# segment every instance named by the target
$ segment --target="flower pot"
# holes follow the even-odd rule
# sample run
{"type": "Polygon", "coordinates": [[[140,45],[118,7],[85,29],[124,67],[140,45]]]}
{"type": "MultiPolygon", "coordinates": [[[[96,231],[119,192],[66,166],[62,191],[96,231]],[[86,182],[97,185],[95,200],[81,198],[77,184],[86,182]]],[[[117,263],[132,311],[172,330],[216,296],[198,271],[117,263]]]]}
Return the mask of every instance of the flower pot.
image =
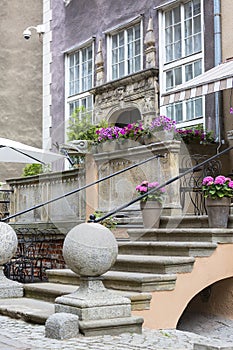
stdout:
{"type": "Polygon", "coordinates": [[[156,201],[152,201],[148,200],[149,201],[142,201],[140,202],[140,206],[142,214],[143,224],[144,228],[158,228],[160,223],[160,218],[162,209],[162,205],[160,202],[156,201]]]}
{"type": "Polygon", "coordinates": [[[208,218],[209,227],[212,228],[226,228],[228,223],[229,211],[231,202],[231,198],[227,197],[217,199],[207,198],[205,204],[206,202],[206,206],[208,218]]]}
{"type": "Polygon", "coordinates": [[[145,136],[144,141],[145,144],[148,144],[158,142],[162,142],[172,140],[174,139],[174,131],[172,130],[161,130],[159,131],[155,131],[150,135],[145,136]]]}

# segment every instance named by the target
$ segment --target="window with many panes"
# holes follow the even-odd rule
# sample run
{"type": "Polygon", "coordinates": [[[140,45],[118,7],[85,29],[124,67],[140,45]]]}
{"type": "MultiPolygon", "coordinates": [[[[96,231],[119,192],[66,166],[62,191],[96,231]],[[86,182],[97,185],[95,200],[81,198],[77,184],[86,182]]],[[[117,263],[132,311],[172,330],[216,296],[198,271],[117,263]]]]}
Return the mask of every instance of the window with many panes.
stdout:
{"type": "Polygon", "coordinates": [[[93,106],[93,100],[92,95],[87,91],[93,87],[93,71],[94,67],[93,54],[93,43],[67,55],[67,113],[66,113],[69,118],[78,107],[80,111],[79,114],[80,118],[87,113],[92,116],[93,106]]]}
{"type": "Polygon", "coordinates": [[[109,35],[108,39],[109,45],[110,60],[109,65],[109,79],[117,79],[136,72],[142,69],[142,27],[141,23],[137,23],[137,24],[119,31],[116,33],[109,35]]]}
{"type": "MultiPolygon", "coordinates": [[[[160,66],[162,92],[168,91],[185,82],[201,74],[203,70],[203,37],[202,0],[191,0],[164,11],[160,15],[161,26],[160,31],[160,47],[163,47],[163,58],[160,66]]],[[[193,122],[198,118],[203,120],[203,103],[202,98],[196,98],[190,100],[172,104],[165,107],[162,112],[179,123],[189,124],[193,122]]]]}

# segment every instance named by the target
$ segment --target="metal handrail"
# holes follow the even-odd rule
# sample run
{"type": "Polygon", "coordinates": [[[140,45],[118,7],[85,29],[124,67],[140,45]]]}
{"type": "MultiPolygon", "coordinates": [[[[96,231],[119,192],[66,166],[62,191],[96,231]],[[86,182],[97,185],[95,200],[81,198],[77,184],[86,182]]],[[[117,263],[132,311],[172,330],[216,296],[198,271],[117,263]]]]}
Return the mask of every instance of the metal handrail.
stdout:
{"type": "Polygon", "coordinates": [[[91,183],[85,185],[77,189],[75,189],[62,195],[49,200],[45,202],[41,203],[29,208],[16,213],[8,216],[4,218],[0,219],[0,221],[7,221],[18,216],[39,208],[46,205],[66,197],[79,192],[83,190],[99,183],[127,171],[132,169],[145,163],[157,158],[163,158],[166,156],[159,154],[156,155],[151,157],[134,164],[104,177],[97,180],[91,183]]]}
{"type": "Polygon", "coordinates": [[[232,146],[216,154],[204,161],[198,164],[178,175],[170,179],[164,183],[155,188],[153,188],[147,192],[141,195],[127,203],[116,208],[112,210],[98,219],[96,219],[94,214],[90,215],[90,219],[89,222],[93,222],[97,223],[102,221],[117,213],[118,212],[139,201],[150,194],[152,194],[158,190],[178,180],[182,177],[199,168],[216,158],[220,157],[223,154],[229,152],[232,148],[233,150],[233,146],[232,146]]]}

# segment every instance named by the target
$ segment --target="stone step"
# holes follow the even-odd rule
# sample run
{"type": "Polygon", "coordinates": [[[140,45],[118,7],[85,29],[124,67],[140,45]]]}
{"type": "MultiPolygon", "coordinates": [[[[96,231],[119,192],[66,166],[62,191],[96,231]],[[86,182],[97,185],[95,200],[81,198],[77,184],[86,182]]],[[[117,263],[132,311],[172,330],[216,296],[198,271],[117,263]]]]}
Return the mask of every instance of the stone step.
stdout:
{"type": "MultiPolygon", "coordinates": [[[[175,286],[176,280],[176,274],[163,274],[141,273],[118,271],[107,271],[103,276],[103,282],[105,287],[116,290],[120,290],[138,292],[150,292],[158,290],[173,290],[175,286]]],[[[69,269],[55,269],[53,270],[47,270],[46,272],[50,283],[71,284],[79,285],[79,276],[69,269]]]]}
{"type": "Polygon", "coordinates": [[[123,255],[119,254],[116,261],[111,270],[118,271],[132,272],[149,273],[157,274],[176,273],[184,273],[191,272],[195,261],[195,257],[174,257],[158,256],[136,255],[123,255]]]}
{"type": "Polygon", "coordinates": [[[195,256],[193,257],[201,256],[203,257],[210,256],[217,247],[217,243],[201,242],[164,242],[136,241],[132,242],[130,241],[118,242],[119,254],[147,255],[151,255],[172,256],[195,256]]]}
{"type": "Polygon", "coordinates": [[[0,299],[0,314],[3,315],[18,319],[22,319],[27,322],[30,322],[38,324],[45,324],[47,318],[55,312],[55,308],[53,303],[48,302],[40,300],[27,298],[23,297],[24,298],[10,298],[0,299]]]}
{"type": "MultiPolygon", "coordinates": [[[[41,283],[25,284],[24,289],[25,297],[31,299],[35,299],[42,300],[48,302],[53,303],[57,297],[72,293],[78,289],[78,285],[70,285],[58,283],[44,282],[46,283],[41,283]]],[[[149,309],[150,305],[151,295],[150,293],[143,293],[132,291],[127,291],[113,290],[108,288],[108,290],[118,294],[121,296],[129,298],[131,300],[131,304],[132,310],[140,310],[149,309]]]]}
{"type": "Polygon", "coordinates": [[[204,242],[233,243],[233,228],[179,228],[171,229],[159,228],[157,229],[128,229],[127,232],[131,241],[149,241],[178,242],[204,242]]]}

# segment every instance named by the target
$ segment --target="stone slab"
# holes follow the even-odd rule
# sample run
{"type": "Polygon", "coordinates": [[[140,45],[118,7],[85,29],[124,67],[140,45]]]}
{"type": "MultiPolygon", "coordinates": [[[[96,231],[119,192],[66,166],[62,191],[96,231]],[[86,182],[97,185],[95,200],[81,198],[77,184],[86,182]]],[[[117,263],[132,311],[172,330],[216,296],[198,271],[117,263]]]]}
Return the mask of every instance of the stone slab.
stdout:
{"type": "Polygon", "coordinates": [[[59,313],[48,316],[50,317],[46,320],[45,327],[45,337],[55,339],[68,339],[73,338],[78,336],[79,332],[79,320],[78,316],[72,314],[66,313],[59,313]]]}
{"type": "Polygon", "coordinates": [[[219,345],[215,344],[220,342],[218,341],[216,341],[214,345],[214,343],[210,344],[210,342],[206,343],[194,343],[194,345],[193,350],[233,350],[233,346],[229,345],[225,344],[227,345],[221,344],[223,345],[217,344],[219,345]]]}
{"type": "Polygon", "coordinates": [[[55,309],[53,304],[47,302],[41,301],[35,299],[23,298],[13,298],[9,299],[0,299],[0,314],[23,320],[40,324],[44,324],[49,316],[55,312],[55,309]]]}
{"type": "Polygon", "coordinates": [[[142,317],[138,317],[130,316],[132,317],[123,318],[119,318],[107,320],[89,321],[80,321],[79,324],[80,332],[86,336],[112,335],[118,335],[124,333],[136,333],[141,334],[142,332],[142,325],[143,321],[144,321],[142,317]]]}

